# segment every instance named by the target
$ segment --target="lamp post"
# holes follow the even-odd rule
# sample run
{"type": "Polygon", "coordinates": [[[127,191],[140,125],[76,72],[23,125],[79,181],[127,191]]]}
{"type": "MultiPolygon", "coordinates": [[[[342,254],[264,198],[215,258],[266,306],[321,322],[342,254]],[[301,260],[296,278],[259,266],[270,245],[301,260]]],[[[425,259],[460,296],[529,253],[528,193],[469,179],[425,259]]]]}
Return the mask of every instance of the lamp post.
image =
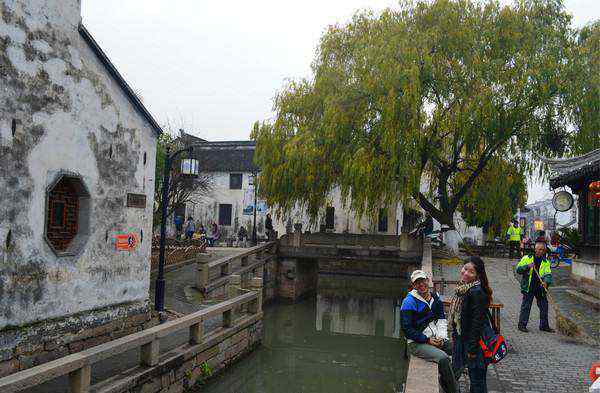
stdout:
{"type": "Polygon", "coordinates": [[[253,181],[254,195],[253,216],[253,220],[252,241],[253,245],[257,245],[256,219],[257,211],[257,170],[255,169],[252,173],[253,181]]]}
{"type": "Polygon", "coordinates": [[[164,275],[165,256],[166,234],[166,225],[168,206],[168,200],[170,176],[171,167],[175,159],[183,153],[188,152],[189,159],[182,163],[188,165],[182,165],[182,173],[193,176],[198,175],[198,161],[191,157],[194,146],[190,146],[179,150],[170,155],[170,147],[167,146],[165,164],[163,174],[162,194],[161,205],[161,219],[159,255],[158,275],[155,281],[155,310],[160,312],[164,311],[165,282],[164,275]]]}

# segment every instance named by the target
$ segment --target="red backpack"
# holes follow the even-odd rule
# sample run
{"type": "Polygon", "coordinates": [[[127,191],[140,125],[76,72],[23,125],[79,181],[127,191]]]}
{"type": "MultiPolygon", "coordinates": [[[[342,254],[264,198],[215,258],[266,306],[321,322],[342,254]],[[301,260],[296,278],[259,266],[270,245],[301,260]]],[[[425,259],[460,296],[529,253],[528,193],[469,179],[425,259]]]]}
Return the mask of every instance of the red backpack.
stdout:
{"type": "Polygon", "coordinates": [[[484,327],[483,335],[479,342],[482,349],[486,365],[498,363],[500,361],[505,358],[508,353],[507,343],[502,335],[495,333],[498,331],[494,328],[489,310],[487,312],[488,322],[484,327]]]}

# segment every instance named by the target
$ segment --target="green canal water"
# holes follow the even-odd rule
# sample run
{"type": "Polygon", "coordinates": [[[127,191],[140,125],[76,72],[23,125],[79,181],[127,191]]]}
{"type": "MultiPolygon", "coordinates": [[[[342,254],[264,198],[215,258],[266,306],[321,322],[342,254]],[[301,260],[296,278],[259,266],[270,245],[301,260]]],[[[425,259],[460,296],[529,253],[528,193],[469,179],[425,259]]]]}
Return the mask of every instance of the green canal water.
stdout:
{"type": "Polygon", "coordinates": [[[399,306],[406,292],[406,283],[393,279],[352,277],[348,276],[323,276],[319,279],[316,293],[295,304],[278,304],[265,307],[263,344],[254,352],[216,377],[196,391],[215,393],[250,393],[345,392],[400,392],[407,374],[407,362],[404,357],[404,340],[400,329],[399,306]]]}

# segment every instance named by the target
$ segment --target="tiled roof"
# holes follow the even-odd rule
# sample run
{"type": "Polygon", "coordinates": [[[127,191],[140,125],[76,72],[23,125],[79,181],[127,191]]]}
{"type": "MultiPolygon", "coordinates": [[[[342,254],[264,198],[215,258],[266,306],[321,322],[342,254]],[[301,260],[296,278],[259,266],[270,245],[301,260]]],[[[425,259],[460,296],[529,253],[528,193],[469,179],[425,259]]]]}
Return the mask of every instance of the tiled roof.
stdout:
{"type": "Polygon", "coordinates": [[[555,188],[566,185],[570,182],[589,175],[600,175],[600,149],[596,149],[586,154],[577,157],[562,159],[543,159],[549,166],[551,172],[550,183],[551,187],[555,188]]]}
{"type": "Polygon", "coordinates": [[[182,131],[179,138],[183,140],[185,145],[198,145],[194,148],[193,155],[199,162],[200,171],[205,172],[252,172],[258,170],[253,161],[256,141],[221,141],[209,142],[203,139],[186,133],[182,131]]]}

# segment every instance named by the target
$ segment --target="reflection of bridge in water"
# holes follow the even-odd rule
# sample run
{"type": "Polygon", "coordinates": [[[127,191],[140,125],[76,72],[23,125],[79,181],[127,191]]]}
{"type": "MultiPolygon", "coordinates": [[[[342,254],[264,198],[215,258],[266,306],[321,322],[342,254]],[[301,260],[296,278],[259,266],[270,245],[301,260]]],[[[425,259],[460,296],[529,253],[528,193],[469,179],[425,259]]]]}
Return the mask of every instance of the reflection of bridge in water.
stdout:
{"type": "Polygon", "coordinates": [[[265,309],[263,346],[247,358],[227,371],[224,376],[203,389],[208,392],[358,392],[393,392],[405,380],[407,364],[404,358],[404,340],[400,340],[399,318],[395,307],[401,300],[406,290],[406,282],[398,279],[319,275],[316,294],[297,303],[276,305],[265,309]]]}

